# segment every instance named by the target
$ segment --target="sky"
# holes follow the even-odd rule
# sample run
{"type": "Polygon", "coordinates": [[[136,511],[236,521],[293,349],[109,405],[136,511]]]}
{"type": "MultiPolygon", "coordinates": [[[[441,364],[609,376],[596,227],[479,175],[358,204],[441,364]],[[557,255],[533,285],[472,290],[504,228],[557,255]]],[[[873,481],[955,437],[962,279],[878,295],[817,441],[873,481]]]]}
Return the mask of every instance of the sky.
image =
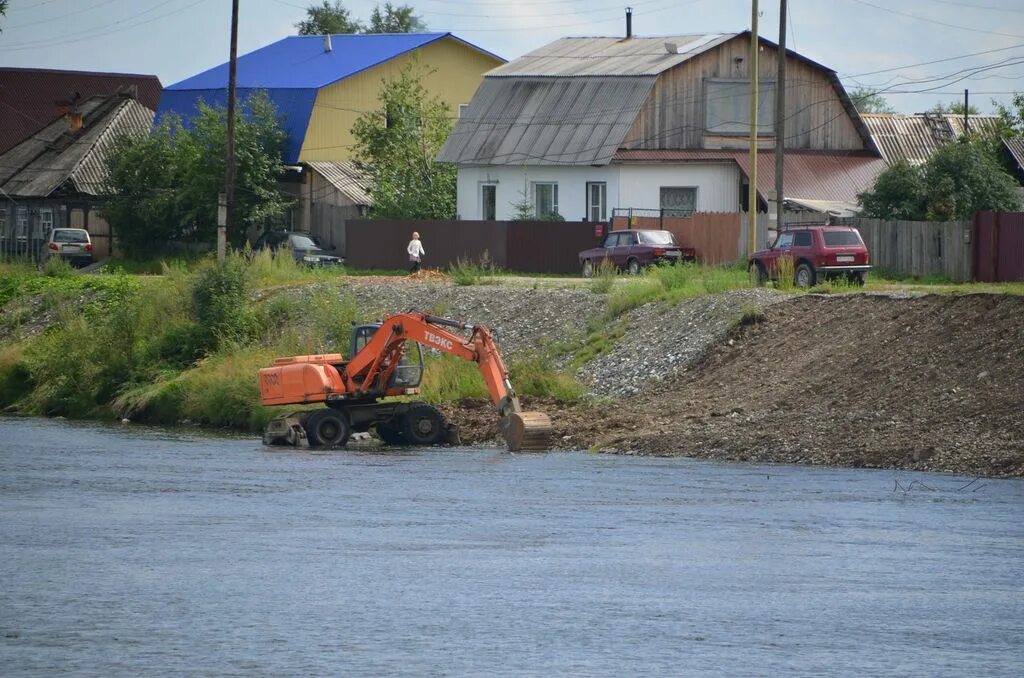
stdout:
{"type": "MultiPolygon", "coordinates": [[[[848,89],[861,86],[881,89],[890,105],[902,112],[921,112],[940,102],[962,101],[964,88],[971,90],[970,101],[984,113],[991,112],[993,99],[1006,104],[1015,92],[1024,92],[1024,0],[789,0],[788,47],[837,71],[848,89]]],[[[6,17],[0,17],[0,65],[10,66],[155,74],[167,86],[228,60],[231,0],[9,0],[6,17]]],[[[432,31],[449,31],[486,50],[510,60],[563,36],[617,36],[625,34],[624,3],[602,0],[410,0],[411,4],[432,31]]],[[[751,0],[632,0],[634,35],[651,36],[743,31],[751,26],[751,0]]],[[[240,0],[239,53],[243,54],[297,32],[294,27],[312,0],[240,0]]],[[[759,33],[772,41],[778,40],[779,1],[760,1],[759,33]]],[[[376,2],[356,0],[344,3],[357,18],[367,19],[376,2]]]]}

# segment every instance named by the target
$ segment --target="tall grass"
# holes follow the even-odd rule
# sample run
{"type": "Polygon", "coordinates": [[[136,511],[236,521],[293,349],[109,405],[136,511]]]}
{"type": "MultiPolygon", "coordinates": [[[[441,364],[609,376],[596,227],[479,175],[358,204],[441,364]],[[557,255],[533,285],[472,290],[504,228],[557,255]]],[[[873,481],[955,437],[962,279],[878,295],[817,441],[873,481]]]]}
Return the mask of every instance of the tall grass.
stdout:
{"type": "Polygon", "coordinates": [[[793,257],[784,255],[778,257],[776,261],[776,273],[777,277],[776,284],[779,289],[785,291],[791,291],[795,289],[795,265],[793,257]]]}
{"type": "Polygon", "coordinates": [[[482,284],[486,279],[499,274],[500,270],[495,264],[488,251],[485,250],[478,260],[474,261],[470,259],[458,258],[455,263],[449,266],[449,274],[456,285],[469,286],[482,284]]]}

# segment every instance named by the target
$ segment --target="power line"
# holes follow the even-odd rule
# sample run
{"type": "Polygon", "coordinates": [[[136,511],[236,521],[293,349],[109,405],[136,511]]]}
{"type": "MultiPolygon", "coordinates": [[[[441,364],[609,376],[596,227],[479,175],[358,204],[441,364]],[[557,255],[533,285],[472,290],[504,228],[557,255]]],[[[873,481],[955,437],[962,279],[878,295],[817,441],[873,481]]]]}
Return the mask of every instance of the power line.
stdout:
{"type": "Polygon", "coordinates": [[[959,2],[954,0],[932,0],[934,3],[957,6],[973,9],[997,11],[1016,13],[1024,13],[1024,9],[1017,9],[986,5],[980,5],[963,2],[959,2]]]}
{"type": "Polygon", "coordinates": [[[874,8],[882,11],[950,28],[978,33],[996,35],[1007,37],[1024,38],[1023,34],[1013,34],[972,28],[955,24],[948,23],[879,5],[874,4],[865,0],[849,0],[849,1],[874,8]]]}
{"type": "Polygon", "coordinates": [[[103,0],[103,1],[93,5],[82,8],[76,11],[65,12],[59,17],[51,17],[13,26],[5,27],[10,31],[44,23],[48,23],[71,16],[94,10],[98,8],[116,1],[117,0],[103,0]]]}

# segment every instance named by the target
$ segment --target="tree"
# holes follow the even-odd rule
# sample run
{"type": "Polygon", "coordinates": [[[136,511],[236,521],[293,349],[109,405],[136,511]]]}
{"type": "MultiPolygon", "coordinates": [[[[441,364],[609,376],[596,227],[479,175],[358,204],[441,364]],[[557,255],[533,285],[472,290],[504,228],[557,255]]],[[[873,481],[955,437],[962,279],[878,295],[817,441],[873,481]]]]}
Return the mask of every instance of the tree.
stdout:
{"type": "MultiPolygon", "coordinates": [[[[942,102],[938,102],[927,112],[936,115],[954,115],[963,116],[965,112],[965,107],[963,101],[957,101],[945,106],[942,102]]],[[[975,105],[971,104],[966,109],[968,115],[979,115],[980,111],[975,105]]]]}
{"type": "MultiPolygon", "coordinates": [[[[0,16],[6,16],[7,0],[0,0],[0,16]]],[[[2,28],[0,28],[0,33],[2,33],[2,28]]]]}
{"type": "MultiPolygon", "coordinates": [[[[133,256],[150,256],[166,252],[177,242],[210,242],[215,238],[219,195],[223,190],[226,156],[226,110],[220,106],[213,107],[200,103],[199,113],[187,130],[175,116],[166,116],[150,136],[123,136],[115,140],[107,159],[108,187],[112,196],[105,207],[106,215],[123,249],[133,256]]],[[[264,226],[281,218],[289,204],[276,187],[283,169],[282,154],[286,138],[272,102],[261,91],[243,101],[235,128],[236,186],[236,222],[241,227],[228,235],[237,247],[245,242],[245,228],[264,226]]]]}
{"type": "Polygon", "coordinates": [[[1024,136],[1024,94],[1019,93],[1015,93],[1010,105],[1008,106],[993,102],[997,114],[1001,119],[1001,133],[1005,136],[1024,136]]]}
{"type": "Polygon", "coordinates": [[[368,33],[412,33],[425,31],[427,27],[421,17],[413,14],[414,10],[411,6],[406,5],[394,6],[389,2],[384,3],[383,12],[379,4],[374,8],[370,18],[370,24],[366,31],[368,33]]]}
{"type": "Polygon", "coordinates": [[[456,211],[456,169],[451,163],[439,163],[434,160],[447,138],[453,126],[448,105],[435,96],[431,97],[422,84],[423,70],[416,61],[406,63],[395,80],[384,80],[379,93],[380,109],[364,114],[357,119],[352,129],[356,142],[354,153],[356,164],[370,176],[370,194],[373,200],[372,217],[388,218],[454,219],[456,211]]]}
{"type": "Polygon", "coordinates": [[[295,24],[299,35],[314,35],[358,33],[363,31],[363,26],[357,19],[353,19],[349,10],[343,6],[341,1],[337,0],[332,4],[327,0],[322,0],[322,5],[312,5],[306,8],[307,18],[295,24]]]}
{"type": "Polygon", "coordinates": [[[896,113],[895,109],[891,107],[883,96],[875,90],[864,88],[858,88],[850,92],[850,97],[858,111],[861,113],[896,113]]]}
{"type": "Polygon", "coordinates": [[[895,164],[881,173],[872,189],[857,196],[864,216],[885,219],[934,220],[970,219],[977,210],[1014,211],[1020,208],[1016,181],[1001,166],[989,137],[979,136],[946,144],[937,151],[920,168],[904,163],[895,164]]]}

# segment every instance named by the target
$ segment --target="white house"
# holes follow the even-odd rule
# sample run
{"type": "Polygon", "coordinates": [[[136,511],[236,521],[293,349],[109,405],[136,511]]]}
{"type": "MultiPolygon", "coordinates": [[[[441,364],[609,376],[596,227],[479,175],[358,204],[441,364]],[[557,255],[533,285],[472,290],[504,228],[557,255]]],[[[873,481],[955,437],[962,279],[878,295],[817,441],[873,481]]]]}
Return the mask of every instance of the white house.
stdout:
{"type": "MultiPolygon", "coordinates": [[[[740,33],[648,38],[564,38],[488,72],[438,158],[458,165],[458,212],[461,219],[504,220],[526,207],[539,218],[556,212],[567,220],[606,221],[614,208],[652,211],[676,216],[699,212],[734,212],[747,208],[750,75],[747,62],[750,33],[740,33]]],[[[834,71],[787,50],[785,199],[824,210],[850,206],[886,164],[834,71]]],[[[759,113],[758,209],[765,210],[774,195],[775,102],[777,45],[761,39],[759,113]]]]}

